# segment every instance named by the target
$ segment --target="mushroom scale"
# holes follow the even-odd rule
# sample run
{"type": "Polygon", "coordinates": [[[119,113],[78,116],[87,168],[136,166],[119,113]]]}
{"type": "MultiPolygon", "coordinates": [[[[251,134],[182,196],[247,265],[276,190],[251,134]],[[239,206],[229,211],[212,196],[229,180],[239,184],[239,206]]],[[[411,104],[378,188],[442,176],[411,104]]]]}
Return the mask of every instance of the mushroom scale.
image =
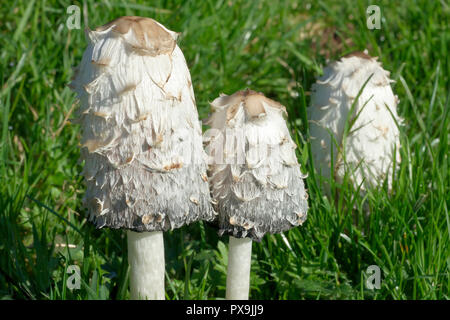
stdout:
{"type": "Polygon", "coordinates": [[[307,196],[303,181],[305,177],[301,172],[295,153],[296,145],[291,138],[284,118],[287,114],[285,107],[257,92],[248,89],[231,95],[222,95],[211,103],[214,112],[207,121],[211,128],[211,137],[207,140],[206,151],[210,158],[208,173],[212,197],[218,212],[218,217],[215,223],[219,226],[219,235],[228,234],[238,238],[248,237],[259,242],[265,233],[279,233],[302,224],[307,219],[307,196]]]}
{"type": "Polygon", "coordinates": [[[316,169],[322,176],[329,179],[333,167],[336,180],[340,183],[347,172],[351,172],[349,176],[355,186],[361,185],[361,190],[377,186],[387,178],[388,189],[392,190],[392,181],[393,159],[395,154],[397,165],[400,160],[400,150],[399,129],[396,122],[402,125],[403,121],[398,115],[397,110],[398,98],[394,94],[390,86],[389,72],[383,69],[377,58],[373,58],[366,52],[354,52],[343,57],[338,61],[330,63],[324,70],[324,75],[318,79],[312,88],[311,106],[308,111],[312,152],[316,169]],[[343,145],[345,125],[347,118],[354,122],[347,136],[345,150],[343,145]],[[348,117],[349,112],[360,90],[372,74],[355,104],[354,113],[348,117]],[[343,155],[345,151],[345,164],[343,155]],[[330,157],[333,151],[333,159],[330,157]]]}
{"type": "Polygon", "coordinates": [[[92,31],[86,31],[89,43],[71,86],[80,100],[80,108],[76,111],[82,128],[81,159],[85,161],[83,174],[88,188],[83,201],[89,212],[89,218],[97,227],[124,228],[139,232],[148,231],[164,231],[200,220],[212,220],[215,216],[211,204],[208,184],[203,178],[206,174],[206,155],[202,147],[202,135],[189,71],[183,54],[176,43],[177,33],[171,31],[152,19],[137,17],[122,17],[92,31]]]}

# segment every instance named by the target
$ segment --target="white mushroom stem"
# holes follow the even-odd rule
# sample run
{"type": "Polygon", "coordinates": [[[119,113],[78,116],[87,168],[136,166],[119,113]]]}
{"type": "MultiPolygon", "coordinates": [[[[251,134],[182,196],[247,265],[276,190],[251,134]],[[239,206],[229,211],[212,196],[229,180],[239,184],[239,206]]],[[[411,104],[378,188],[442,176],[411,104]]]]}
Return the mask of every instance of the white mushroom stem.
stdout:
{"type": "Polygon", "coordinates": [[[230,235],[229,240],[228,267],[227,273],[226,296],[226,300],[248,300],[249,294],[251,262],[252,240],[249,238],[236,238],[230,235]]]}
{"type": "Polygon", "coordinates": [[[131,231],[127,231],[128,245],[128,258],[130,266],[130,289],[131,299],[135,300],[140,299],[161,300],[165,300],[165,290],[164,286],[165,272],[164,244],[163,239],[163,232],[159,231],[149,232],[143,232],[139,233],[131,231]]]}

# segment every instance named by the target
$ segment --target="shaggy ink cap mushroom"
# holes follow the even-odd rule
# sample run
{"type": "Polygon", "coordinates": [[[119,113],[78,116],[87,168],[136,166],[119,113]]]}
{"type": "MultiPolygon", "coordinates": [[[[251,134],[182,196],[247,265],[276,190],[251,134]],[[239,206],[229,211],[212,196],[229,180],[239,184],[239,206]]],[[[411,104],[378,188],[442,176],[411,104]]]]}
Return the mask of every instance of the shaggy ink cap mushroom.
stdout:
{"type": "Polygon", "coordinates": [[[287,112],[283,105],[266,97],[261,93],[247,89],[230,95],[222,95],[211,103],[213,113],[207,122],[215,133],[207,141],[207,153],[210,157],[210,164],[208,172],[212,197],[218,213],[217,224],[219,228],[219,235],[228,234],[238,238],[248,237],[259,242],[265,233],[279,233],[300,225],[306,220],[308,205],[303,181],[305,177],[301,172],[295,153],[296,145],[291,138],[285,119],[287,112]]]}
{"type": "Polygon", "coordinates": [[[337,181],[341,182],[347,172],[351,172],[350,179],[355,186],[361,186],[361,190],[376,186],[387,179],[388,190],[392,190],[392,175],[394,167],[393,163],[394,155],[398,165],[400,158],[400,134],[397,125],[403,123],[397,112],[398,98],[394,94],[389,83],[394,82],[389,77],[390,73],[382,68],[381,63],[365,52],[353,52],[330,64],[324,68],[324,73],[312,87],[311,105],[308,112],[311,146],[315,167],[320,174],[329,179],[332,170],[337,181]],[[341,145],[344,140],[345,126],[347,119],[355,120],[346,138],[346,145],[341,145]],[[349,116],[353,103],[355,103],[353,114],[349,116]],[[359,92],[366,83],[357,101],[355,101],[359,92]]]}
{"type": "Polygon", "coordinates": [[[89,43],[71,86],[77,94],[80,101],[77,120],[82,129],[81,158],[85,162],[83,172],[87,188],[83,203],[89,209],[89,218],[97,227],[122,228],[139,232],[148,231],[164,231],[200,220],[212,220],[215,215],[210,202],[209,189],[206,179],[206,156],[202,147],[202,135],[189,71],[183,54],[176,43],[177,34],[150,18],[124,16],[94,30],[85,30],[89,43]]]}

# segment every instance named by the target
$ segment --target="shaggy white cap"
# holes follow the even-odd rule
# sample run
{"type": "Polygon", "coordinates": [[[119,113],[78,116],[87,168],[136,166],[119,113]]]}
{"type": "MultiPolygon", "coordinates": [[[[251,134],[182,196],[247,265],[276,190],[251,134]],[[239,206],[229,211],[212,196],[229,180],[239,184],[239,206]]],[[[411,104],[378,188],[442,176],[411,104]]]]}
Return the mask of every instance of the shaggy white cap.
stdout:
{"type": "Polygon", "coordinates": [[[400,155],[399,130],[395,122],[401,124],[402,120],[397,113],[398,98],[393,94],[390,84],[389,72],[384,70],[376,58],[372,58],[365,52],[355,52],[344,57],[339,61],[332,63],[324,69],[324,74],[312,88],[312,102],[308,112],[310,123],[311,146],[316,170],[325,177],[330,178],[331,166],[334,166],[335,178],[341,183],[346,171],[356,187],[362,184],[362,190],[376,186],[388,178],[388,188],[392,189],[392,175],[394,150],[396,150],[396,162],[400,162],[400,155]],[[345,123],[353,102],[364,84],[373,73],[373,75],[366,85],[355,105],[354,114],[349,117],[350,122],[358,115],[348,134],[345,150],[342,150],[345,123]],[[333,146],[333,164],[331,157],[331,146],[333,146]],[[344,164],[343,152],[345,152],[346,164],[344,164]]]}
{"type": "Polygon", "coordinates": [[[212,197],[217,203],[219,234],[226,233],[239,238],[248,237],[258,241],[267,233],[278,233],[300,225],[307,219],[307,194],[304,188],[303,177],[295,153],[296,145],[291,138],[284,118],[287,114],[284,106],[267,98],[263,94],[246,89],[230,96],[222,95],[212,102],[213,113],[207,122],[212,128],[206,151],[210,158],[209,174],[212,197]]]}
{"type": "Polygon", "coordinates": [[[190,75],[183,55],[176,43],[176,34],[152,19],[137,17],[121,17],[93,31],[87,30],[89,44],[71,85],[81,102],[78,120],[82,128],[82,158],[85,162],[83,173],[88,187],[83,201],[89,210],[90,218],[97,227],[125,228],[137,231],[156,231],[172,229],[201,219],[210,220],[214,217],[210,199],[206,173],[206,156],[202,147],[202,134],[198,118],[190,75]]]}

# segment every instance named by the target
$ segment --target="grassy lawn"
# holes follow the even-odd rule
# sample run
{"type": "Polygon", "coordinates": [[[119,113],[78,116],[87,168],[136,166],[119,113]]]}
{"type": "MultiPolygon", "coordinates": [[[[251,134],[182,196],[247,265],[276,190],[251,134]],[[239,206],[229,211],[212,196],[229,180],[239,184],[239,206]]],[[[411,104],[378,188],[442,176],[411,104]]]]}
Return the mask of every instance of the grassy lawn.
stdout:
{"type": "MultiPolygon", "coordinates": [[[[448,55],[450,36],[448,21],[450,10],[446,1],[378,1],[382,16],[381,30],[369,30],[366,26],[366,9],[370,1],[318,1],[224,0],[184,1],[180,0],[130,1],[51,1],[15,0],[2,3],[0,17],[0,299],[128,299],[128,268],[125,233],[108,229],[96,230],[87,220],[81,201],[84,192],[78,146],[80,127],[70,124],[76,96],[67,86],[86,46],[83,27],[94,28],[122,15],[138,15],[154,18],[172,30],[182,32],[178,42],[190,67],[200,119],[209,114],[209,103],[222,92],[229,94],[247,87],[262,92],[286,106],[293,137],[298,144],[298,156],[304,171],[309,172],[307,183],[310,209],[305,224],[282,235],[268,235],[259,243],[254,243],[250,299],[449,299],[450,282],[449,151],[449,81],[450,67],[448,55]],[[389,196],[385,188],[371,192],[363,198],[348,184],[332,186],[337,200],[329,201],[321,191],[322,179],[312,171],[306,116],[311,86],[329,59],[335,59],[349,52],[366,48],[372,56],[378,56],[395,81],[391,86],[400,99],[399,114],[406,120],[402,130],[401,166],[395,174],[393,193],[389,196]],[[372,264],[381,268],[381,289],[371,291],[365,287],[365,271],[372,264]],[[81,30],[68,30],[66,7],[76,3],[81,9],[81,30]],[[69,265],[79,265],[83,282],[80,289],[71,291],[66,287],[69,265]],[[365,220],[363,206],[371,209],[371,216],[365,220]]],[[[165,233],[166,257],[166,299],[219,299],[224,297],[228,238],[219,238],[214,230],[202,222],[165,233]]]]}

